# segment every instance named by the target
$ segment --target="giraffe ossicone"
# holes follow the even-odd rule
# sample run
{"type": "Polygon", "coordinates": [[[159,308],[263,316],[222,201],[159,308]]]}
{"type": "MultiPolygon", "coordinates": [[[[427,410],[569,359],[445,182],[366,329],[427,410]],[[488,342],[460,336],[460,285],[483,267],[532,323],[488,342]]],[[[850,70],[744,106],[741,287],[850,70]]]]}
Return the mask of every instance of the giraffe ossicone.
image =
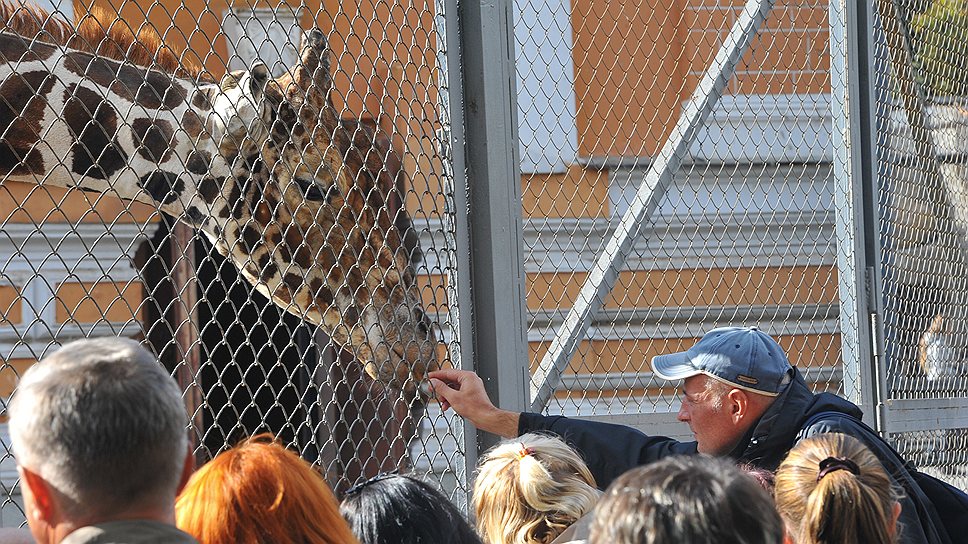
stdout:
{"type": "Polygon", "coordinates": [[[0,176],[10,179],[100,192],[151,204],[202,231],[240,270],[243,276],[281,308],[317,325],[362,362],[368,375],[415,398],[427,371],[437,367],[437,339],[424,312],[415,281],[413,263],[420,253],[407,236],[411,221],[402,205],[393,210],[397,184],[392,165],[400,163],[387,140],[358,123],[341,120],[333,105],[328,43],[318,28],[305,33],[300,50],[300,63],[274,80],[263,64],[224,76],[219,83],[203,83],[64,46],[65,29],[25,32],[11,24],[10,4],[3,4],[9,31],[0,32],[0,176]]]}

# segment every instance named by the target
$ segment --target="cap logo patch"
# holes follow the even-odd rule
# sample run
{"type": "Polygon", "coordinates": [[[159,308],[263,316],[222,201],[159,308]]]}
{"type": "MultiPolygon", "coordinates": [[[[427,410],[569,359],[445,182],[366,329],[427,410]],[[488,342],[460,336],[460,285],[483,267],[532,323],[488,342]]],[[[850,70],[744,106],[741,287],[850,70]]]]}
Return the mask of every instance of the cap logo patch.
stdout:
{"type": "Polygon", "coordinates": [[[744,375],[737,375],[736,380],[745,384],[754,385],[758,384],[758,379],[744,375]]]}

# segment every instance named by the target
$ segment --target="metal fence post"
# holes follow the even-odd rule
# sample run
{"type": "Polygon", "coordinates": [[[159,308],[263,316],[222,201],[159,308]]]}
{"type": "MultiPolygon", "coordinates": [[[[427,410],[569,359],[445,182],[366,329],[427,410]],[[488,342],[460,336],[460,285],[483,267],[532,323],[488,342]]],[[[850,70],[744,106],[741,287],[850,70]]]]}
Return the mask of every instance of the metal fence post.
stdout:
{"type": "Polygon", "coordinates": [[[880,288],[881,278],[877,221],[877,184],[873,76],[873,12],[869,3],[834,0],[830,3],[831,84],[834,145],[834,182],[841,327],[844,373],[843,379],[846,396],[860,406],[868,417],[875,416],[878,429],[882,426],[879,410],[881,381],[877,371],[884,352],[880,288]]]}
{"type": "MultiPolygon", "coordinates": [[[[520,178],[512,15],[513,3],[509,0],[458,3],[460,22],[460,71],[463,88],[463,134],[454,134],[456,147],[463,146],[467,187],[473,319],[473,336],[476,370],[483,380],[492,401],[503,409],[522,411],[526,409],[529,377],[525,332],[525,302],[520,178]]],[[[480,436],[478,446],[482,450],[495,442],[494,437],[480,436]]]]}

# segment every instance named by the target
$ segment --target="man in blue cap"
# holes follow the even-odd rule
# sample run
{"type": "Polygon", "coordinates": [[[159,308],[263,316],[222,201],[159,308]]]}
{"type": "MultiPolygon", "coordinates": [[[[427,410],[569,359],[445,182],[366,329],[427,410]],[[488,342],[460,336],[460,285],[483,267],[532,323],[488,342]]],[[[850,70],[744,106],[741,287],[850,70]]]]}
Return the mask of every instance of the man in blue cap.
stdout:
{"type": "Polygon", "coordinates": [[[902,504],[900,543],[952,543],[933,505],[914,480],[906,464],[876,433],[861,423],[862,411],[855,405],[831,393],[813,394],[774,338],[754,327],[726,327],[709,331],[700,341],[684,352],[656,356],[652,361],[652,369],[661,379],[682,380],[682,402],[677,418],[690,426],[696,441],[682,442],[663,436],[650,436],[630,427],[563,417],[501,410],[490,403],[480,378],[470,371],[446,370],[430,372],[431,384],[444,409],[451,407],[481,430],[509,438],[528,432],[543,431],[558,434],[580,451],[602,489],[628,469],[672,455],[701,453],[726,457],[774,472],[791,448],[801,439],[828,432],[841,432],[858,438],[870,448],[905,492],[902,504]]]}

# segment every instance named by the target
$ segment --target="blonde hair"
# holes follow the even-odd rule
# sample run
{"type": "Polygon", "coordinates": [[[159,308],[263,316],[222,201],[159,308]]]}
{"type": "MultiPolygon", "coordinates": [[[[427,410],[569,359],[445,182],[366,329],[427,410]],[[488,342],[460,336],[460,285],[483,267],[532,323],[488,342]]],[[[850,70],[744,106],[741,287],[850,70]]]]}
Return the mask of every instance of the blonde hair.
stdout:
{"type": "Polygon", "coordinates": [[[548,544],[569,526],[591,510],[601,494],[589,469],[579,455],[559,438],[530,432],[516,439],[503,442],[485,454],[479,466],[473,496],[478,532],[487,544],[548,544]]]}
{"type": "Polygon", "coordinates": [[[798,544],[814,544],[838,542],[871,542],[888,543],[896,541],[895,508],[899,495],[890,478],[876,456],[858,440],[845,434],[830,433],[803,440],[794,447],[780,466],[776,475],[775,498],[777,507],[791,535],[798,544]],[[836,467],[822,470],[821,465],[836,467]]]}

